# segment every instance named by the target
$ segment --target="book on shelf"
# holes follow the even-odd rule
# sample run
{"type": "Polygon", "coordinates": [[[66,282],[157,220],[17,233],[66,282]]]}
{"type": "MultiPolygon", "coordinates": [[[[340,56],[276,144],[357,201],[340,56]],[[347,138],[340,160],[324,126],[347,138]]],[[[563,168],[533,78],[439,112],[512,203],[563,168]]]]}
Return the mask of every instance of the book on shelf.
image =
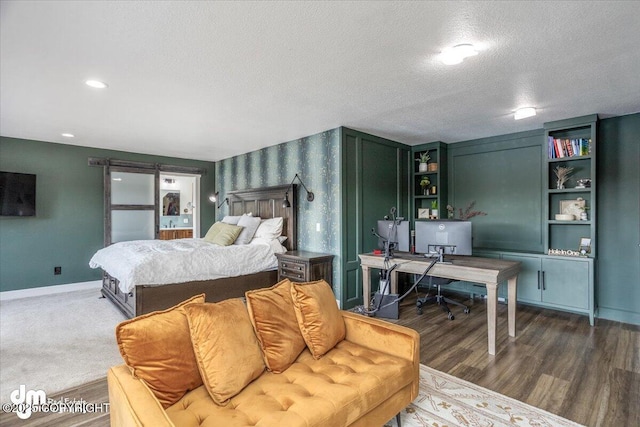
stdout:
{"type": "Polygon", "coordinates": [[[586,138],[577,138],[573,139],[563,138],[554,138],[551,136],[548,137],[548,155],[550,159],[572,157],[587,156],[591,154],[591,140],[586,138]]]}

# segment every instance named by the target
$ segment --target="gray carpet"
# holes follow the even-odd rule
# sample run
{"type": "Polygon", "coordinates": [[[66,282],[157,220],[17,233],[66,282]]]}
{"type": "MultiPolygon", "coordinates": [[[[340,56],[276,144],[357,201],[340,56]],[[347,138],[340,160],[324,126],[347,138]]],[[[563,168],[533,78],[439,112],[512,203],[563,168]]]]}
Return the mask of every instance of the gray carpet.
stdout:
{"type": "Polygon", "coordinates": [[[107,369],[111,366],[122,363],[115,339],[115,326],[126,318],[107,299],[99,299],[99,289],[93,289],[4,301],[0,302],[0,399],[2,403],[10,402],[10,393],[23,383],[29,389],[40,389],[50,394],[106,376],[107,369]]]}

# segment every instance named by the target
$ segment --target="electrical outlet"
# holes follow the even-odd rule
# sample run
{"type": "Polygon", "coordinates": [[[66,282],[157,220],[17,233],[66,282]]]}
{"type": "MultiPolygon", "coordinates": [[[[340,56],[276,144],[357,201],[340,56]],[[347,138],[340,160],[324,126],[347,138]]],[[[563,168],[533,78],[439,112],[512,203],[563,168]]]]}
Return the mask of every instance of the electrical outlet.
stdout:
{"type": "Polygon", "coordinates": [[[54,275],[61,275],[61,266],[57,266],[55,267],[54,268],[54,275]]]}
{"type": "Polygon", "coordinates": [[[184,224],[188,224],[189,221],[188,218],[184,218],[183,221],[184,224]]]}
{"type": "Polygon", "coordinates": [[[320,223],[316,223],[316,231],[319,232],[321,231],[321,227],[320,223]]]}

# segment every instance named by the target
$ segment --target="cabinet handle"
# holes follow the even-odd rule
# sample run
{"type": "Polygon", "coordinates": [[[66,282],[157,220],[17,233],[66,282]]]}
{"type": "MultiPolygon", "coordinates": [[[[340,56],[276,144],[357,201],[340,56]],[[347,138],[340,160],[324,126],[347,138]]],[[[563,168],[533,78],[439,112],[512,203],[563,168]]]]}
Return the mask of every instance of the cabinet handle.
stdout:
{"type": "Polygon", "coordinates": [[[538,290],[542,289],[541,288],[541,272],[539,269],[537,272],[537,277],[538,275],[537,280],[538,284],[537,285],[538,290]]]}
{"type": "Polygon", "coordinates": [[[288,265],[287,263],[283,263],[281,264],[282,268],[287,268],[294,269],[300,271],[304,270],[303,269],[301,266],[295,265],[288,265]]]}
{"type": "Polygon", "coordinates": [[[543,270],[542,273],[542,289],[543,291],[546,290],[545,276],[545,272],[543,270]]]}
{"type": "Polygon", "coordinates": [[[295,274],[285,270],[281,270],[279,274],[283,277],[287,277],[300,279],[304,279],[304,275],[302,274],[295,274]]]}

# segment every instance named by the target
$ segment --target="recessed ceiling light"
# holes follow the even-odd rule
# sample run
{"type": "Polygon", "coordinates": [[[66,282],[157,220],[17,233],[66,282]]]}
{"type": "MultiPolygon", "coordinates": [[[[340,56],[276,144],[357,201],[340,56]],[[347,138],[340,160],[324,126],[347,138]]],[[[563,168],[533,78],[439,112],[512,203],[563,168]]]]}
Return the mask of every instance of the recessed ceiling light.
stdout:
{"type": "Polygon", "coordinates": [[[529,117],[535,116],[536,114],[536,109],[532,107],[524,107],[526,108],[521,108],[515,111],[514,115],[514,119],[517,120],[523,119],[529,117]]]}
{"type": "Polygon", "coordinates": [[[68,133],[62,133],[61,136],[68,138],[74,138],[75,136],[74,134],[68,133]]]}
{"type": "Polygon", "coordinates": [[[469,44],[460,44],[449,48],[447,48],[442,51],[440,55],[440,59],[444,64],[449,65],[453,65],[461,63],[464,59],[468,57],[477,55],[478,52],[473,45],[469,44]]]}
{"type": "Polygon", "coordinates": [[[102,89],[104,89],[108,87],[109,86],[105,83],[101,81],[97,80],[91,80],[91,79],[85,81],[85,84],[93,88],[102,89]]]}

